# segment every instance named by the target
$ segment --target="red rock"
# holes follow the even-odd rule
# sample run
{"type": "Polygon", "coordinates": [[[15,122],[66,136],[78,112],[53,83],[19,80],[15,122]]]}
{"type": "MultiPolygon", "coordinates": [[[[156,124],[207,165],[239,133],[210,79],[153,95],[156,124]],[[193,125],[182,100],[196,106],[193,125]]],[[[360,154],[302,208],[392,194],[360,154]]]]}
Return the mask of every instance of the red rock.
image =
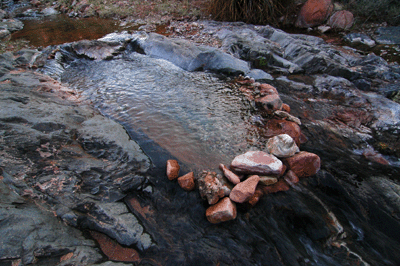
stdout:
{"type": "Polygon", "coordinates": [[[276,88],[268,84],[260,84],[258,87],[259,90],[261,95],[279,95],[279,94],[276,88]]]}
{"type": "Polygon", "coordinates": [[[255,206],[256,204],[264,194],[265,193],[261,190],[263,189],[257,188],[255,192],[252,197],[248,200],[248,202],[251,206],[255,206]]]}
{"type": "Polygon", "coordinates": [[[100,248],[103,252],[108,258],[108,259],[113,261],[130,262],[138,262],[141,260],[139,254],[135,249],[123,247],[120,245],[114,240],[105,235],[95,231],[89,231],[91,235],[99,244],[100,248]]]}
{"type": "Polygon", "coordinates": [[[199,177],[198,182],[200,194],[203,199],[207,199],[208,203],[212,205],[218,202],[219,199],[225,196],[225,192],[223,186],[217,177],[217,174],[214,172],[203,172],[203,174],[199,177]]]}
{"type": "Polygon", "coordinates": [[[193,190],[195,188],[194,173],[192,172],[190,172],[178,178],[178,182],[179,184],[184,190],[189,191],[193,190]]]}
{"type": "Polygon", "coordinates": [[[283,164],[279,159],[272,155],[262,151],[249,151],[244,154],[235,157],[231,164],[231,169],[237,173],[249,174],[272,175],[277,175],[277,176],[281,174],[283,169],[283,164]]]}
{"type": "Polygon", "coordinates": [[[302,144],[307,142],[308,140],[307,136],[305,136],[302,132],[299,137],[299,143],[302,144]]]}
{"type": "Polygon", "coordinates": [[[272,185],[278,182],[278,178],[269,176],[260,176],[260,180],[259,183],[263,185],[268,186],[272,185]]]}
{"type": "Polygon", "coordinates": [[[290,171],[291,169],[299,178],[304,177],[306,177],[314,175],[319,171],[321,163],[320,158],[319,156],[313,153],[302,151],[291,157],[283,159],[285,163],[288,167],[290,171]]]}
{"type": "Polygon", "coordinates": [[[221,164],[220,163],[219,167],[223,172],[225,177],[231,182],[236,185],[236,184],[240,183],[240,178],[234,173],[228,169],[225,165],[221,164]]]}
{"type": "Polygon", "coordinates": [[[335,12],[328,20],[328,25],[332,27],[333,28],[343,29],[346,30],[350,28],[353,24],[354,20],[354,16],[353,15],[350,11],[343,10],[335,12]]]}
{"type": "Polygon", "coordinates": [[[282,110],[288,113],[290,113],[291,109],[289,105],[284,103],[282,105],[282,110]]]}
{"type": "Polygon", "coordinates": [[[298,183],[299,181],[299,179],[295,173],[291,170],[289,170],[284,177],[284,179],[287,183],[291,185],[294,184],[298,183]]]}
{"type": "Polygon", "coordinates": [[[231,220],[235,219],[237,215],[237,212],[235,203],[231,201],[228,197],[225,197],[216,204],[214,205],[209,207],[206,211],[206,216],[208,221],[214,224],[231,220]]]}
{"type": "Polygon", "coordinates": [[[283,103],[278,94],[273,94],[269,95],[266,95],[255,99],[255,103],[259,106],[261,106],[264,110],[268,111],[281,110],[282,106],[283,103]]]}
{"type": "Polygon", "coordinates": [[[300,139],[301,135],[301,131],[300,127],[297,123],[290,121],[278,119],[269,119],[271,120],[267,120],[264,133],[265,137],[269,138],[282,134],[287,134],[293,138],[298,146],[299,146],[301,142],[300,139]]]}
{"type": "Polygon", "coordinates": [[[265,194],[278,193],[276,192],[283,191],[288,191],[290,188],[288,184],[283,180],[279,180],[277,183],[271,186],[263,186],[262,189],[265,194]]]}
{"type": "Polygon", "coordinates": [[[297,22],[296,20],[295,26],[301,28],[307,28],[317,26],[323,23],[329,16],[333,10],[333,5],[331,0],[308,0],[302,7],[298,15],[297,22]]]}
{"type": "Polygon", "coordinates": [[[173,180],[177,178],[179,175],[180,167],[177,161],[175,160],[168,160],[167,163],[167,168],[166,173],[169,180],[173,180]]]}
{"type": "Polygon", "coordinates": [[[248,201],[254,194],[260,178],[258,175],[253,175],[244,181],[236,185],[232,190],[229,197],[232,201],[239,203],[242,203],[248,201]]]}
{"type": "Polygon", "coordinates": [[[382,154],[379,153],[372,149],[367,149],[363,152],[363,156],[368,160],[371,161],[384,165],[389,165],[389,162],[384,158],[383,158],[382,154]]]}

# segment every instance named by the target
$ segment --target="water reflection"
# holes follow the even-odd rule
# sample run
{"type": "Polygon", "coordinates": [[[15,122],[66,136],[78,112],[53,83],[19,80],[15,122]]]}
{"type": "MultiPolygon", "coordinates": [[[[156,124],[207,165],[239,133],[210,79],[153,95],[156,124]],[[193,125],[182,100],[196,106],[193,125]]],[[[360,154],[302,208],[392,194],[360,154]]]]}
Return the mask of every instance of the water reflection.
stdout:
{"type": "Polygon", "coordinates": [[[98,39],[109,33],[123,29],[119,26],[119,22],[115,20],[95,18],[95,17],[80,19],[73,19],[63,15],[58,15],[47,18],[35,20],[24,20],[24,28],[21,30],[12,34],[11,40],[15,40],[24,39],[30,42],[30,45],[36,47],[43,47],[77,41],[85,39],[98,39]]]}
{"type": "Polygon", "coordinates": [[[199,170],[216,169],[219,163],[229,163],[235,155],[248,148],[249,120],[251,107],[248,102],[242,100],[242,96],[228,86],[226,82],[211,74],[203,73],[189,73],[163,60],[156,60],[140,54],[134,53],[117,60],[96,62],[96,61],[80,60],[70,67],[63,75],[63,80],[78,90],[82,91],[82,95],[90,99],[106,114],[126,124],[137,133],[144,134],[181,161],[199,170]]]}

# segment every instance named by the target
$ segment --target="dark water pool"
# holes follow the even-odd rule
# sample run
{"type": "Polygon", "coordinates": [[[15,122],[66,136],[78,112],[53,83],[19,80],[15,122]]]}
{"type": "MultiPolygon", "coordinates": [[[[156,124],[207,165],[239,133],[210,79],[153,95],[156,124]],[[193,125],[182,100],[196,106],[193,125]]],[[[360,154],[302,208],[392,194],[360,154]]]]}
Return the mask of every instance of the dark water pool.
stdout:
{"type": "Polygon", "coordinates": [[[23,39],[29,41],[30,46],[39,47],[43,47],[77,41],[85,39],[91,40],[100,38],[109,33],[116,31],[120,31],[123,29],[120,25],[120,21],[109,19],[105,19],[90,17],[92,18],[82,18],[78,19],[70,18],[64,14],[41,19],[31,19],[23,20],[24,25],[23,29],[12,34],[11,40],[18,40],[23,39]]]}

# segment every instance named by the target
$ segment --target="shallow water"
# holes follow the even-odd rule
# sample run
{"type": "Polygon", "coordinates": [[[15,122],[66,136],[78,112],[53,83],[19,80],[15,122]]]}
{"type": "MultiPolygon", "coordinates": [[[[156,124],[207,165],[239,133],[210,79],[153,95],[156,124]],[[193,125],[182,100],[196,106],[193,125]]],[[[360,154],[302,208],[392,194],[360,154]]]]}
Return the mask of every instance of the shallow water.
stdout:
{"type": "Polygon", "coordinates": [[[34,47],[43,47],[77,41],[85,39],[91,40],[100,38],[107,34],[115,31],[122,30],[118,21],[109,19],[103,19],[92,17],[93,18],[73,19],[63,14],[40,19],[29,19],[23,20],[24,26],[22,30],[16,32],[11,35],[11,40],[18,40],[23,39],[29,41],[29,44],[34,47]]]}
{"type": "Polygon", "coordinates": [[[123,123],[132,130],[131,134],[146,136],[168,151],[176,158],[197,170],[204,170],[217,169],[219,163],[229,163],[235,155],[245,151],[249,148],[253,133],[251,129],[251,106],[237,91],[230,87],[226,81],[213,74],[205,73],[191,73],[183,70],[166,61],[153,59],[137,53],[133,53],[111,61],[99,61],[79,60],[70,66],[63,75],[62,81],[67,83],[80,92],[84,97],[89,99],[104,113],[123,123]]]}

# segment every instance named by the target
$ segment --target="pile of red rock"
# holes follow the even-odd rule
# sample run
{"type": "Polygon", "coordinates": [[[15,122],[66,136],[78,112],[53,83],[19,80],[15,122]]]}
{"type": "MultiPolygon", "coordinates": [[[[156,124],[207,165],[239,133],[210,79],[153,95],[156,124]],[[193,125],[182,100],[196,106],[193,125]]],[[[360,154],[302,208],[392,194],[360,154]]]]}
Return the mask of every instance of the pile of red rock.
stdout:
{"type": "Polygon", "coordinates": [[[299,146],[303,139],[299,128],[300,120],[289,114],[290,106],[283,104],[276,89],[269,84],[257,84],[250,80],[244,80],[238,83],[242,85],[240,89],[249,99],[255,101],[267,115],[269,119],[266,128],[271,127],[267,132],[271,134],[264,151],[249,151],[234,158],[229,168],[221,163],[220,168],[223,175],[212,172],[205,171],[195,178],[194,172],[178,177],[180,168],[176,160],[167,160],[167,175],[170,180],[178,178],[178,182],[181,187],[188,191],[192,190],[197,186],[203,199],[206,199],[211,206],[206,211],[206,217],[212,223],[218,223],[235,219],[237,214],[236,204],[248,204],[253,207],[263,195],[289,190],[290,186],[296,184],[300,178],[308,177],[316,174],[320,168],[320,159],[318,155],[308,152],[300,151],[299,146]]]}

